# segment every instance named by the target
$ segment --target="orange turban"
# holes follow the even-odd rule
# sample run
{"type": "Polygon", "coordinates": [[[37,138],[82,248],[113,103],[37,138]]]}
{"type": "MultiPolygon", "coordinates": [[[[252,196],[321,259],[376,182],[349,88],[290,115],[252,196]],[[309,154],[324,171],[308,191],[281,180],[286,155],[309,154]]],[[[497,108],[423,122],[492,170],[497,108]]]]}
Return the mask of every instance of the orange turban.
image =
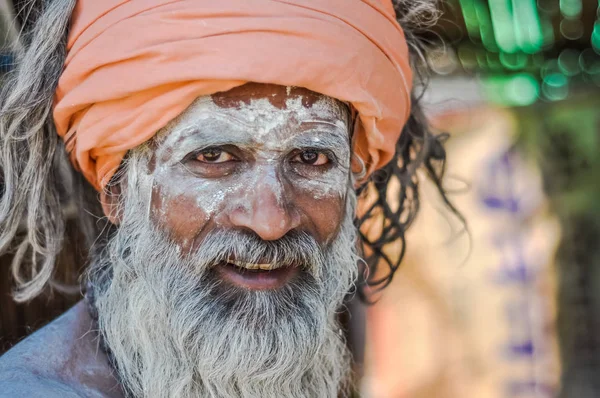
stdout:
{"type": "Polygon", "coordinates": [[[56,93],[54,118],[58,133],[64,139],[73,163],[98,190],[103,189],[115,172],[127,151],[148,140],[170,121],[184,111],[197,97],[227,90],[251,82],[303,87],[352,104],[360,118],[354,151],[367,163],[369,173],[389,162],[394,154],[396,142],[409,115],[412,79],[405,36],[396,20],[392,0],[78,0],[73,17],[68,42],[68,54],[56,93]]]}

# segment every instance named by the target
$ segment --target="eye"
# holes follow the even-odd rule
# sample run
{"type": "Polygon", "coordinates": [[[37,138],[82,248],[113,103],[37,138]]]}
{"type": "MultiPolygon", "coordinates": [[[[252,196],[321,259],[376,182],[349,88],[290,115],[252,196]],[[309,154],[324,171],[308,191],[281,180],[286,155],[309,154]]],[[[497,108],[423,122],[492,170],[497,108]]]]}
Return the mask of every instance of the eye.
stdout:
{"type": "Polygon", "coordinates": [[[217,148],[208,148],[201,151],[196,155],[196,160],[205,163],[224,163],[230,161],[235,160],[234,156],[227,152],[217,148]]]}
{"type": "Polygon", "coordinates": [[[302,163],[308,165],[317,166],[321,166],[326,164],[330,162],[329,157],[325,153],[314,150],[304,150],[292,158],[292,162],[302,163]]]}

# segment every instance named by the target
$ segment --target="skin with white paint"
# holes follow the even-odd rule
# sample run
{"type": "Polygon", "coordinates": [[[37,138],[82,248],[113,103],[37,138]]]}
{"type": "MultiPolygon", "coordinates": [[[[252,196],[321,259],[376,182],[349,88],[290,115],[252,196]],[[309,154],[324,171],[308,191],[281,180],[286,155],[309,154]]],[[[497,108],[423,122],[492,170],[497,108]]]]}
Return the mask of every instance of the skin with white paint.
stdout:
{"type": "MultiPolygon", "coordinates": [[[[333,203],[337,211],[325,213],[339,224],[350,177],[349,110],[343,103],[322,95],[307,104],[303,95],[293,94],[291,88],[285,88],[285,106],[274,106],[268,98],[239,101],[235,106],[225,107],[218,105],[211,96],[200,97],[179,117],[161,131],[153,143],[155,150],[146,181],[152,186],[152,199],[149,211],[158,224],[170,231],[183,250],[190,250],[199,243],[202,230],[208,227],[219,228],[230,227],[237,214],[255,215],[265,208],[276,207],[277,228],[285,232],[308,217],[296,203],[297,198],[307,198],[315,202],[333,203]],[[181,213],[182,203],[187,210],[183,220],[174,220],[172,215],[181,213]],[[308,152],[312,164],[304,161],[308,152]],[[208,161],[205,153],[213,156],[208,161]]],[[[277,264],[243,264],[246,269],[274,269],[277,264]]],[[[335,230],[322,235],[324,245],[335,235],[335,230]]],[[[266,240],[278,237],[262,236],[266,240]]]]}

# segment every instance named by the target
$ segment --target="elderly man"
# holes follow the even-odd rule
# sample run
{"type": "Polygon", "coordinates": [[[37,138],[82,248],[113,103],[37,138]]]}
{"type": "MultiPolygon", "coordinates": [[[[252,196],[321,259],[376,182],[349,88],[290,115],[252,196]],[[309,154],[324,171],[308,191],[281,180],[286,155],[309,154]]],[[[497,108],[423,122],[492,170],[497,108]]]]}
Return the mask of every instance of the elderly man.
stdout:
{"type": "Polygon", "coordinates": [[[445,157],[438,139],[427,132],[416,103],[411,101],[410,34],[411,21],[432,10],[427,2],[379,0],[101,0],[31,0],[33,21],[26,21],[25,50],[4,86],[0,111],[1,163],[5,185],[0,204],[0,252],[16,248],[13,272],[17,285],[15,298],[23,302],[37,295],[50,280],[63,235],[63,211],[59,197],[67,184],[57,170],[64,152],[87,181],[70,196],[84,214],[94,206],[75,193],[95,189],[107,225],[87,232],[94,242],[86,281],[86,300],[12,349],[0,359],[0,397],[89,397],[334,397],[349,394],[351,360],[337,316],[348,293],[353,291],[360,270],[370,273],[360,288],[385,285],[401,261],[397,251],[418,204],[415,169],[423,164],[440,187],[441,170],[432,163],[445,157]],[[374,269],[387,264],[388,272],[374,269]]]}

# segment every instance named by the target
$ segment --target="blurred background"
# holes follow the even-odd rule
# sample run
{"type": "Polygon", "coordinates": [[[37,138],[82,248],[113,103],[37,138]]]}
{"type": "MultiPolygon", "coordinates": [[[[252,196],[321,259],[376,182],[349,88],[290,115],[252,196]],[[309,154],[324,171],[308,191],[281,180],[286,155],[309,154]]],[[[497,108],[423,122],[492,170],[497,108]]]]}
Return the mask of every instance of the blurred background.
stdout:
{"type": "MultiPolygon", "coordinates": [[[[600,397],[600,117],[597,111],[600,101],[600,2],[596,0],[443,0],[441,20],[434,27],[419,33],[431,46],[425,57],[433,72],[422,100],[435,131],[449,133],[446,189],[467,220],[468,230],[444,210],[432,187],[423,182],[422,211],[408,235],[407,257],[393,282],[375,305],[368,308],[364,378],[361,388],[366,398],[427,398],[600,397]]],[[[26,305],[15,305],[11,299],[10,257],[0,258],[0,353],[80,300],[79,289],[49,293],[26,305]]],[[[12,58],[7,46],[18,34],[19,24],[12,11],[25,1],[0,0],[0,75],[10,69],[12,58]]],[[[68,228],[68,244],[61,258],[57,280],[75,285],[85,263],[85,252],[76,244],[82,240],[73,224],[68,228]]]]}

